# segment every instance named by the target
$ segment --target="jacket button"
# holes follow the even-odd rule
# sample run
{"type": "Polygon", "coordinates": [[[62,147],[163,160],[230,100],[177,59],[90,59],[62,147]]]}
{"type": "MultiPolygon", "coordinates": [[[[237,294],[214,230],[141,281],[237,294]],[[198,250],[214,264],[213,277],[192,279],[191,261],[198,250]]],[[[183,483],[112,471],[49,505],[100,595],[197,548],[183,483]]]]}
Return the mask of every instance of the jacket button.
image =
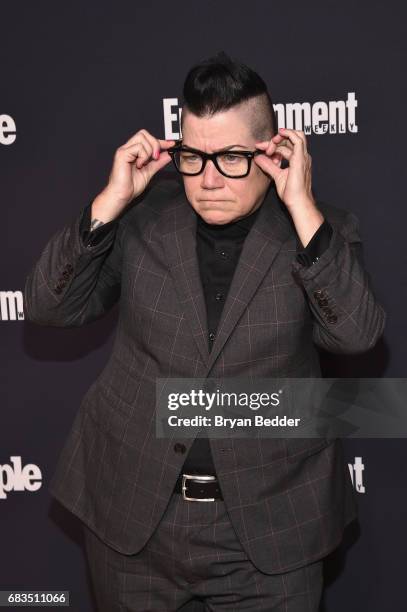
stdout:
{"type": "Polygon", "coordinates": [[[323,310],[326,315],[332,315],[333,313],[332,309],[328,307],[324,307],[323,310]]]}
{"type": "Polygon", "coordinates": [[[219,292],[215,294],[215,299],[218,301],[222,300],[224,296],[223,297],[223,293],[219,292]]]}
{"type": "Polygon", "coordinates": [[[73,271],[73,266],[71,264],[67,264],[66,269],[69,273],[72,273],[73,271]]]}
{"type": "Polygon", "coordinates": [[[318,300],[319,298],[323,296],[323,290],[319,289],[315,291],[313,295],[314,295],[314,298],[318,300]]]}
{"type": "Polygon", "coordinates": [[[337,315],[333,314],[327,317],[328,322],[331,323],[336,323],[337,321],[337,315]]]}
{"type": "Polygon", "coordinates": [[[56,285],[54,288],[55,293],[60,294],[62,291],[62,287],[60,285],[56,285]]]}
{"type": "Polygon", "coordinates": [[[216,335],[212,332],[210,332],[209,334],[209,338],[212,342],[214,340],[215,336],[216,335]]]}
{"type": "Polygon", "coordinates": [[[321,298],[323,299],[318,299],[318,304],[320,307],[324,307],[328,305],[328,300],[325,298],[321,298]]]}
{"type": "Polygon", "coordinates": [[[180,443],[175,443],[174,448],[175,453],[184,454],[186,450],[186,446],[184,444],[180,443]]]}

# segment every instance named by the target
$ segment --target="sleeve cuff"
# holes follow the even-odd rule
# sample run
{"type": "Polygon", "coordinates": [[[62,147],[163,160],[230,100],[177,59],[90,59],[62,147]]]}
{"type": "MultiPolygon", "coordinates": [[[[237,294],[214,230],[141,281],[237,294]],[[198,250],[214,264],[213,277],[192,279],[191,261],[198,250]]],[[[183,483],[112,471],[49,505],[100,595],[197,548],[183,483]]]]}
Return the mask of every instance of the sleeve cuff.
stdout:
{"type": "Polygon", "coordinates": [[[324,221],[315,233],[305,248],[303,248],[298,238],[297,243],[297,254],[296,258],[298,262],[305,266],[309,267],[314,264],[327,249],[330,243],[333,231],[332,227],[326,219],[324,221]]]}
{"type": "Polygon", "coordinates": [[[80,226],[79,226],[81,238],[84,246],[91,247],[96,245],[103,240],[104,237],[109,234],[116,224],[118,220],[117,218],[102,225],[90,232],[92,201],[84,210],[80,222],[80,226]]]}

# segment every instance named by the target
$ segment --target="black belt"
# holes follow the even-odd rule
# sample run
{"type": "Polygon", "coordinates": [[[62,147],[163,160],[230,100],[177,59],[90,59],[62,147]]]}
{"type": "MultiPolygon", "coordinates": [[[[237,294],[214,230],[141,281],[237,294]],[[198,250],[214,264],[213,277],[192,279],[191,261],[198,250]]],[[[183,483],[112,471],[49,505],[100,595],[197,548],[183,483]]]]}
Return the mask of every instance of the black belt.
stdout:
{"type": "Polygon", "coordinates": [[[181,473],[178,478],[174,489],[174,493],[182,494],[184,499],[187,501],[215,501],[215,499],[223,500],[223,498],[218,480],[215,475],[189,474],[185,474],[181,473]]]}

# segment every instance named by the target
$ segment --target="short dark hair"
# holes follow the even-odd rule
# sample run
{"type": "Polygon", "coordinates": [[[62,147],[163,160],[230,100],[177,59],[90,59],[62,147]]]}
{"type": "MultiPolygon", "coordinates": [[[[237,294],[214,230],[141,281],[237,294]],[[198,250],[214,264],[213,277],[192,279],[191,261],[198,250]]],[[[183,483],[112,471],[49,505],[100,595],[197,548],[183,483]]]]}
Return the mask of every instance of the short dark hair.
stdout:
{"type": "Polygon", "coordinates": [[[278,132],[277,121],[272,101],[265,82],[256,72],[246,65],[228,56],[225,52],[221,51],[215,55],[193,66],[186,76],[183,88],[183,106],[181,118],[181,132],[182,130],[182,117],[185,110],[199,117],[210,115],[227,110],[241,103],[249,100],[253,109],[250,115],[251,131],[257,142],[269,139],[278,132]]]}

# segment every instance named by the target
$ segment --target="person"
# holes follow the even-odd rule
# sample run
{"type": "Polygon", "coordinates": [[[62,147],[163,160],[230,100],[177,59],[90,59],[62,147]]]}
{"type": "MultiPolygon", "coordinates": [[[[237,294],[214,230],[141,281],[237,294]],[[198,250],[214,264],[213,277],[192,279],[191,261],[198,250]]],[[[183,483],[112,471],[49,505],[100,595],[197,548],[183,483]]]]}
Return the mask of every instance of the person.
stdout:
{"type": "Polygon", "coordinates": [[[339,545],[346,525],[357,517],[357,506],[340,439],[310,438],[211,438],[204,433],[188,438],[155,436],[155,386],[157,378],[260,377],[320,377],[319,349],[340,354],[362,353],[373,347],[384,331],[385,314],[374,293],[363,263],[358,218],[351,212],[316,200],[312,193],[311,158],[303,131],[278,128],[270,95],[264,80],[250,67],[222,52],[193,66],[184,81],[180,141],[159,139],[143,128],[117,149],[106,186],[72,221],[53,235],[28,275],[24,289],[27,318],[37,324],[66,327],[87,325],[119,303],[119,317],[113,350],[106,366],[86,391],[49,487],[52,495],[83,522],[87,552],[99,610],[172,611],[199,599],[210,610],[316,611],[322,596],[324,557],[339,545]],[[172,162],[175,171],[166,178],[158,172],[172,162]]]}

